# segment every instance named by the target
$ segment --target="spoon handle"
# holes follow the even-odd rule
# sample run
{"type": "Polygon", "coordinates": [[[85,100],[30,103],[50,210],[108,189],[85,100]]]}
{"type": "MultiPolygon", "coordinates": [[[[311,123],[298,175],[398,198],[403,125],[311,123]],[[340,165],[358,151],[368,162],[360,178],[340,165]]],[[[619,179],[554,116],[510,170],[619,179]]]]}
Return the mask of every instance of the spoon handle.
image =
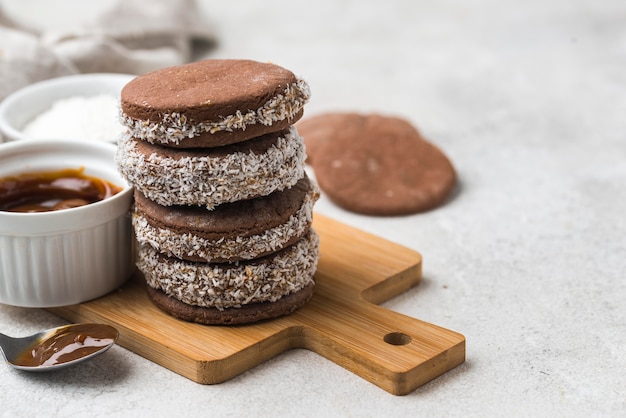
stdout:
{"type": "Polygon", "coordinates": [[[14,338],[1,333],[0,334],[0,350],[4,357],[7,361],[14,356],[14,338]]]}

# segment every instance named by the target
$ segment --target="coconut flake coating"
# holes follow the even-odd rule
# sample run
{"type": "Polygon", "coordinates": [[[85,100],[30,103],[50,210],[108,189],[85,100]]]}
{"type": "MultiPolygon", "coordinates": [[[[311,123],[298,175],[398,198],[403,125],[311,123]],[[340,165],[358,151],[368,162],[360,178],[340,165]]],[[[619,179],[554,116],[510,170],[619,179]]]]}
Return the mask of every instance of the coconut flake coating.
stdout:
{"type": "Polygon", "coordinates": [[[297,237],[302,237],[311,226],[313,213],[313,206],[319,195],[316,187],[307,193],[299,210],[284,223],[261,233],[247,236],[241,235],[229,238],[208,239],[190,231],[181,232],[168,228],[153,226],[136,209],[132,221],[137,241],[141,244],[150,245],[156,250],[166,255],[189,260],[196,260],[201,259],[208,262],[221,262],[239,260],[248,260],[278,251],[285,247],[297,237]]]}
{"type": "Polygon", "coordinates": [[[124,178],[151,200],[163,206],[182,205],[200,205],[211,209],[220,204],[267,195],[277,190],[283,190],[292,186],[305,175],[304,164],[306,153],[303,141],[295,127],[291,126],[285,135],[278,138],[275,143],[262,153],[246,152],[235,152],[224,155],[212,156],[208,155],[178,158],[168,157],[165,153],[161,154],[153,153],[147,156],[137,149],[136,139],[127,133],[120,138],[115,159],[118,169],[124,178]]]}
{"type": "Polygon", "coordinates": [[[138,250],[137,267],[144,274],[147,284],[153,288],[162,290],[166,294],[186,304],[220,309],[237,308],[247,304],[261,302],[274,302],[285,296],[296,292],[313,282],[319,256],[319,237],[312,228],[309,233],[295,244],[272,256],[241,263],[200,263],[165,257],[149,245],[140,245],[138,250]]]}

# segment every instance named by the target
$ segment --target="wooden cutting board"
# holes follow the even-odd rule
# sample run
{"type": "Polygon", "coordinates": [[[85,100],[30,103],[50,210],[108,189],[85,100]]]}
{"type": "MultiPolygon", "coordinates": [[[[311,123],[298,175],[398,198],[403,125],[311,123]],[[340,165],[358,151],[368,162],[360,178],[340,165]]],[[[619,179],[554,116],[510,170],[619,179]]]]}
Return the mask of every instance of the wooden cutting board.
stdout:
{"type": "Polygon", "coordinates": [[[302,348],[314,351],[395,395],[404,395],[465,361],[465,338],[461,334],[382,308],[378,304],[418,284],[421,279],[421,254],[407,248],[317,214],[313,225],[320,236],[321,253],[316,278],[316,291],[311,301],[290,316],[250,325],[236,326],[207,326],[177,320],[154,307],[146,296],[144,284],[139,278],[133,278],[120,289],[104,297],[82,304],[49,309],[54,313],[71,322],[101,322],[115,326],[120,332],[118,344],[185,377],[202,384],[216,384],[229,379],[289,349],[302,348]]]}

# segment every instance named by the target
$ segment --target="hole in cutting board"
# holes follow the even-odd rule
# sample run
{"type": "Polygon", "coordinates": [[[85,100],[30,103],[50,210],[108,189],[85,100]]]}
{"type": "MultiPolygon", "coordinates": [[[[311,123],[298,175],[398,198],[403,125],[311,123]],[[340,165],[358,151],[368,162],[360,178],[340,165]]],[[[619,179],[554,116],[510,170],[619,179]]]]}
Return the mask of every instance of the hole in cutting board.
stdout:
{"type": "Polygon", "coordinates": [[[397,346],[405,345],[410,343],[412,339],[409,335],[399,332],[393,332],[386,334],[383,338],[386,343],[397,346]]]}

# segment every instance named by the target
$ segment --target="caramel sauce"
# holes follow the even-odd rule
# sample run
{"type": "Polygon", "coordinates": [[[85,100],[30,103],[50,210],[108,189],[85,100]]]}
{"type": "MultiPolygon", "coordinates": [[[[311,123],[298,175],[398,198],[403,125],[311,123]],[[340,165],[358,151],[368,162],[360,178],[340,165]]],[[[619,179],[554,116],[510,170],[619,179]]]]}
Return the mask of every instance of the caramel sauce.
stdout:
{"type": "Polygon", "coordinates": [[[77,207],[103,200],[120,192],[122,188],[107,181],[96,177],[89,176],[84,174],[84,167],[77,169],[71,168],[47,172],[35,172],[0,178],[0,211],[19,212],[38,212],[53,211],[77,207]]]}
{"type": "Polygon", "coordinates": [[[28,367],[47,367],[69,362],[95,353],[115,342],[118,334],[116,329],[112,327],[99,324],[78,324],[66,328],[62,328],[55,334],[49,336],[22,353],[13,361],[16,365],[28,367]]]}

